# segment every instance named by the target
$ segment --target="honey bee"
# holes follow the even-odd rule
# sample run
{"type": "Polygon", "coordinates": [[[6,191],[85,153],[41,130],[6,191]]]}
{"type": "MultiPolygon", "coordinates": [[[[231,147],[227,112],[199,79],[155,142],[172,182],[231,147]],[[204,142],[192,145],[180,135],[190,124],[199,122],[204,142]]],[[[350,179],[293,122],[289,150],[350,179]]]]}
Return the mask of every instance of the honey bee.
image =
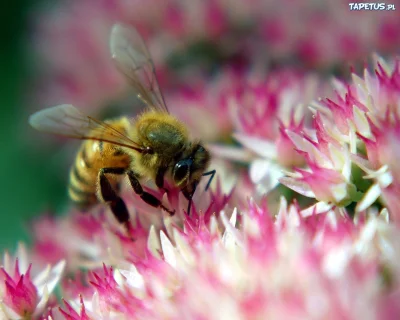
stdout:
{"type": "Polygon", "coordinates": [[[163,205],[159,199],[143,190],[141,183],[145,179],[154,181],[157,188],[164,189],[165,179],[180,190],[188,201],[187,213],[190,214],[192,199],[197,186],[202,176],[211,176],[205,189],[207,190],[215,174],[215,170],[206,171],[210,161],[210,154],[199,140],[190,140],[188,128],[169,112],[156,79],[154,64],[143,40],[136,30],[117,23],[112,29],[110,40],[111,56],[117,67],[125,76],[139,98],[145,105],[144,111],[134,119],[124,117],[103,121],[87,116],[71,105],[65,104],[42,110],[32,115],[29,120],[31,126],[38,130],[77,139],[83,140],[70,171],[68,193],[71,200],[82,209],[88,209],[99,202],[107,204],[118,221],[129,229],[129,212],[118,191],[122,178],[127,175],[134,192],[140,196],[143,201],[152,206],[161,208],[173,216],[175,211],[163,205]]]}

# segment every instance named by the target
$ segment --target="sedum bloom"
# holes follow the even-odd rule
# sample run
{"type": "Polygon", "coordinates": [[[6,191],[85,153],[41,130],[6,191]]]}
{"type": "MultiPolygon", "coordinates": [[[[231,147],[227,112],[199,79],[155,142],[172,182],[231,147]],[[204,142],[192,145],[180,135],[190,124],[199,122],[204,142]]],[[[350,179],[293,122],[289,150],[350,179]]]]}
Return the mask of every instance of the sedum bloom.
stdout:
{"type": "Polygon", "coordinates": [[[358,87],[357,96],[362,103],[365,103],[367,110],[363,116],[364,120],[364,130],[357,132],[361,141],[365,144],[366,157],[355,156],[354,160],[367,174],[366,178],[372,179],[374,183],[370,188],[359,207],[360,210],[370,205],[381,195],[388,208],[391,213],[391,217],[398,222],[399,218],[396,212],[398,202],[396,193],[399,191],[400,177],[400,173],[399,166],[396,160],[398,152],[399,130],[400,87],[399,81],[400,77],[400,60],[396,59],[391,65],[378,58],[376,64],[376,72],[374,77],[366,71],[364,76],[364,80],[355,77],[358,87]],[[368,99],[365,98],[368,93],[368,99]]]}
{"type": "Polygon", "coordinates": [[[316,205],[319,209],[334,205],[345,206],[349,204],[357,195],[357,191],[351,180],[351,162],[350,153],[346,144],[341,145],[328,136],[324,131],[324,126],[319,125],[319,118],[317,115],[314,134],[316,135],[317,141],[314,140],[305,133],[298,134],[289,130],[286,131],[299,152],[304,155],[307,161],[308,170],[296,169],[294,174],[289,173],[289,176],[280,179],[281,182],[290,188],[307,197],[312,197],[319,201],[316,205]]]}
{"type": "MultiPolygon", "coordinates": [[[[219,218],[213,217],[206,223],[204,214],[185,221],[183,227],[175,226],[169,231],[149,232],[145,256],[115,267],[105,265],[94,270],[85,277],[73,281],[63,288],[65,300],[60,309],[52,308],[46,319],[192,319],[254,319],[265,318],[288,319],[336,319],[340,318],[355,319],[377,319],[396,304],[391,297],[397,293],[399,269],[396,260],[400,252],[398,229],[387,224],[385,211],[375,218],[371,213],[355,224],[345,215],[334,210],[305,218],[296,205],[288,206],[283,199],[279,211],[274,218],[265,208],[259,207],[252,201],[239,212],[235,209],[228,217],[223,210],[219,218]],[[382,283],[383,271],[391,275],[390,285],[382,283]]],[[[386,319],[400,314],[392,313],[386,319]]]]}
{"type": "MultiPolygon", "coordinates": [[[[229,177],[236,177],[237,182],[245,180],[240,170],[235,165],[231,171],[232,161],[238,163],[251,163],[250,174],[251,181],[255,184],[258,192],[261,196],[278,185],[278,180],[282,175],[282,169],[304,163],[304,157],[294,150],[294,145],[285,131],[285,126],[295,131],[302,130],[304,124],[310,122],[311,114],[305,107],[315,96],[318,92],[322,94],[325,90],[324,84],[318,84],[318,76],[289,70],[271,71],[266,77],[254,72],[249,74],[233,69],[226,69],[208,83],[200,81],[194,86],[187,86],[168,97],[171,112],[188,125],[194,136],[199,137],[204,141],[209,142],[208,147],[216,160],[213,165],[220,163],[224,166],[219,172],[227,172],[229,177]],[[232,144],[232,132],[235,139],[246,148],[232,144]]],[[[227,179],[223,174],[222,182],[225,183],[227,179]]]]}
{"type": "Polygon", "coordinates": [[[24,245],[20,244],[17,251],[17,258],[13,258],[7,253],[4,254],[0,272],[0,319],[29,319],[36,318],[42,315],[51,297],[52,292],[57,284],[60,280],[66,263],[63,260],[52,267],[49,265],[42,270],[32,273],[32,264],[28,264],[28,254],[24,245]]]}
{"type": "Polygon", "coordinates": [[[48,10],[42,13],[46,18],[37,17],[33,43],[40,59],[39,63],[46,67],[40,68],[42,75],[40,81],[35,81],[33,94],[45,105],[55,105],[67,101],[81,108],[92,108],[100,106],[119,96],[126,85],[124,80],[114,66],[110,58],[108,42],[110,29],[115,20],[111,10],[107,10],[104,4],[96,4],[92,1],[72,1],[68,3],[60,3],[56,10],[48,10]]]}
{"type": "Polygon", "coordinates": [[[310,105],[314,113],[314,129],[308,132],[304,131],[294,132],[287,128],[286,132],[295,145],[297,150],[306,157],[308,170],[296,169],[294,173],[288,173],[288,177],[282,178],[281,182],[298,192],[306,196],[313,197],[319,201],[319,209],[335,205],[344,207],[353,202],[357,203],[356,212],[360,212],[371,206],[381,194],[383,202],[387,204],[391,219],[398,220],[397,216],[398,166],[396,160],[399,98],[400,88],[398,84],[399,72],[399,61],[395,60],[390,66],[379,57],[375,57],[375,75],[365,70],[363,79],[354,74],[350,83],[334,81],[336,92],[334,97],[330,99],[323,99],[310,105]],[[363,186],[363,179],[371,179],[375,182],[367,191],[363,186]],[[357,165],[367,174],[362,178],[356,178],[357,165]]]}
{"type": "MultiPolygon", "coordinates": [[[[53,264],[61,259],[68,261],[67,270],[74,271],[83,266],[90,269],[98,268],[104,263],[111,265],[124,265],[132,259],[142,259],[146,254],[149,235],[159,229],[169,232],[175,226],[182,226],[187,211],[187,201],[178,190],[171,189],[167,196],[163,191],[147,190],[162,200],[165,205],[174,208],[177,212],[171,217],[161,209],[152,207],[146,203],[128,187],[122,194],[132,215],[132,237],[134,241],[126,235],[125,230],[117,223],[115,218],[104,205],[100,205],[90,213],[83,214],[82,212],[74,211],[64,218],[59,219],[44,216],[35,223],[33,227],[34,244],[33,251],[33,259],[37,265],[53,264]],[[67,237],[70,241],[64,242],[67,237]]],[[[195,195],[191,216],[187,221],[197,221],[201,211],[207,224],[213,214],[218,216],[220,211],[226,207],[231,209],[233,204],[241,202],[236,191],[232,190],[227,194],[223,192],[221,184],[217,182],[208,192],[203,192],[206,182],[202,181],[195,195]]]]}
{"type": "Polygon", "coordinates": [[[5,253],[0,272],[0,319],[38,319],[42,320],[207,319],[398,319],[400,291],[400,229],[399,220],[400,168],[397,162],[400,128],[400,60],[386,62],[377,57],[373,68],[358,76],[353,72],[350,80],[334,80],[329,88],[321,74],[300,72],[296,69],[271,68],[290,59],[324,72],[340,61],[358,61],[373,47],[389,52],[398,48],[399,20],[392,12],[350,12],[347,2],[330,0],[323,4],[310,0],[300,4],[270,0],[122,1],[71,0],[62,2],[38,16],[35,38],[39,52],[48,67],[40,69],[39,91],[47,105],[67,101],[81,107],[103,106],[113,102],[131,105],[126,85],[111,62],[108,45],[110,27],[116,20],[137,27],[149,46],[163,88],[171,89],[166,98],[171,112],[188,125],[194,137],[199,137],[214,155],[210,169],[218,169],[216,178],[209,191],[205,191],[206,179],[197,187],[190,215],[186,198],[165,181],[166,190],[154,190],[150,180],[142,187],[176,212],[173,216],[146,203],[125,184],[119,191],[131,216],[131,235],[118,223],[106,205],[100,204],[84,214],[74,209],[63,216],[43,216],[32,223],[33,242],[30,252],[20,245],[15,259],[5,253]],[[189,63],[173,71],[169,62],[181,61],[182,48],[192,46],[196,52],[205,45],[210,65],[219,64],[217,76],[207,77],[207,62],[189,63]],[[295,191],[293,201],[286,200],[280,193],[279,182],[295,191]],[[306,208],[300,195],[311,198],[312,204],[306,208]],[[259,72],[245,72],[243,65],[250,65],[259,72]],[[306,7],[308,14],[297,14],[306,7]],[[58,295],[53,294],[58,283],[58,295]]]}
{"type": "Polygon", "coordinates": [[[316,76],[312,74],[303,74],[287,70],[283,70],[270,73],[265,79],[251,78],[231,97],[230,103],[235,132],[234,138],[254,154],[250,167],[250,175],[252,182],[256,184],[258,193],[263,194],[270,191],[279,183],[279,178],[283,177],[283,170],[298,165],[302,165],[305,161],[304,156],[295,150],[295,145],[288,134],[287,130],[299,131],[310,122],[311,114],[305,107],[315,96],[318,92],[322,93],[325,89],[323,85],[318,85],[316,76]]]}
{"type": "Polygon", "coordinates": [[[212,60],[211,65],[223,56],[234,62],[270,61],[284,63],[291,59],[326,71],[345,61],[360,61],[373,49],[385,53],[396,52],[399,47],[397,39],[400,33],[400,23],[395,11],[385,10],[378,13],[365,11],[356,13],[349,10],[349,2],[332,0],[321,3],[311,0],[300,3],[291,1],[265,0],[193,0],[189,2],[180,0],[156,1],[129,1],[119,0],[99,1],[87,0],[60,1],[56,6],[38,11],[35,25],[34,44],[41,60],[38,79],[35,83],[36,92],[45,104],[54,104],[66,101],[88,108],[113,101],[120,96],[124,86],[121,78],[113,67],[107,54],[108,31],[111,24],[117,21],[128,23],[138,28],[147,40],[163,84],[167,85],[178,81],[176,75],[166,63],[173,53],[179,58],[185,54],[182,49],[194,45],[193,51],[197,52],[198,44],[205,44],[202,56],[194,63],[189,62],[183,73],[199,74],[203,61],[212,60]]]}
{"type": "MultiPolygon", "coordinates": [[[[330,98],[311,104],[311,113],[304,107],[315,93],[315,82],[308,83],[303,75],[277,71],[265,79],[233,77],[220,78],[220,86],[215,86],[218,99],[209,99],[207,85],[202,86],[191,107],[202,109],[206,115],[210,109],[201,101],[222,101],[220,117],[216,122],[227,124],[224,130],[236,130],[235,138],[252,152],[246,153],[245,148],[210,146],[216,155],[242,162],[251,161],[249,182],[242,174],[233,175],[236,170],[232,162],[223,168],[209,191],[204,191],[206,180],[202,180],[195,195],[191,215],[186,214],[187,202],[179,191],[166,185],[169,192],[152,189],[150,184],[144,188],[177,212],[172,217],[161,210],[147,205],[129,188],[122,186],[121,195],[130,211],[132,227],[130,235],[117,223],[107,206],[100,205],[85,214],[73,210],[63,217],[42,217],[33,225],[32,269],[24,262],[24,268],[5,261],[1,294],[2,316],[7,319],[29,317],[48,320],[175,319],[395,319],[400,317],[400,311],[397,305],[400,289],[400,227],[390,221],[397,217],[397,167],[388,148],[396,148],[397,119],[391,109],[397,104],[395,72],[368,76],[364,88],[360,79],[354,76],[351,83],[334,82],[336,93],[330,98]],[[276,210],[271,209],[255,190],[264,182],[263,174],[268,170],[278,175],[287,174],[280,181],[299,193],[317,200],[310,208],[302,209],[299,195],[289,204],[282,196],[276,210]],[[62,301],[48,298],[53,285],[42,288],[33,273],[61,260],[66,262],[67,274],[63,275],[60,287],[62,301]],[[385,203],[362,207],[375,191],[377,185],[385,203]],[[356,176],[358,165],[372,182],[370,188],[361,189],[361,178],[356,176]],[[357,214],[353,216],[351,202],[357,202],[357,214]],[[233,181],[234,189],[227,188],[229,178],[233,181]],[[361,95],[366,87],[374,93],[361,95]],[[379,107],[374,105],[379,97],[379,107]]],[[[54,268],[56,276],[38,277],[58,281],[65,263],[61,262],[54,268]]],[[[19,261],[28,261],[19,253],[19,261]]]]}

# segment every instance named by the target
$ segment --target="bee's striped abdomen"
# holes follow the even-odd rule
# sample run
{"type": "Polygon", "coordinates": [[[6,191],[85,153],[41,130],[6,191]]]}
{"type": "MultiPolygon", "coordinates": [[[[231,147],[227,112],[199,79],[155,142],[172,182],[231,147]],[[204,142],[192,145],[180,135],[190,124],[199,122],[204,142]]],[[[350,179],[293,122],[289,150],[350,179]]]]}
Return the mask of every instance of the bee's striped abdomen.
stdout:
{"type": "MultiPolygon", "coordinates": [[[[102,168],[129,168],[132,159],[122,150],[111,143],[100,141],[95,141],[87,140],[82,143],[81,147],[71,168],[68,190],[69,197],[78,207],[88,209],[99,201],[104,202],[98,190],[98,186],[99,173],[102,168]]],[[[112,186],[117,190],[121,176],[111,175],[108,178],[112,186]]],[[[118,127],[117,124],[113,124],[122,132],[126,132],[123,126],[118,127]]]]}
{"type": "Polygon", "coordinates": [[[84,208],[89,208],[97,202],[96,191],[96,186],[97,172],[94,159],[93,154],[89,149],[93,143],[90,142],[83,143],[79,152],[71,169],[68,190],[69,198],[78,206],[84,208]]]}

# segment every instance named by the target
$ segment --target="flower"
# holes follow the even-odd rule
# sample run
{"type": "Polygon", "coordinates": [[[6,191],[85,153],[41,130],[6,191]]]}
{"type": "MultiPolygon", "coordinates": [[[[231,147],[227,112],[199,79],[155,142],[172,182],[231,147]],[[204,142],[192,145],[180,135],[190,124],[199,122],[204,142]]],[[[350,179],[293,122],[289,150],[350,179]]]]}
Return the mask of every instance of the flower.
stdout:
{"type": "Polygon", "coordinates": [[[45,19],[38,17],[33,42],[45,68],[41,68],[41,80],[35,82],[35,89],[41,102],[45,105],[61,104],[67,101],[81,108],[91,108],[98,107],[120,95],[126,85],[124,80],[114,66],[110,58],[108,42],[110,29],[114,21],[114,17],[107,8],[99,3],[89,1],[79,2],[74,1],[69,3],[63,3],[55,10],[46,10],[45,19]]]}
{"type": "Polygon", "coordinates": [[[108,52],[108,32],[110,25],[116,21],[127,23],[138,28],[147,41],[164,86],[177,82],[178,77],[187,81],[187,77],[178,76],[167,64],[171,56],[190,56],[192,51],[197,52],[200,47],[200,58],[188,62],[182,73],[200,74],[205,61],[212,65],[222,57],[231,62],[247,61],[251,63],[268,61],[283,64],[289,60],[298,60],[304,64],[326,70],[346,61],[360,61],[373,49],[384,53],[397,52],[400,27],[395,11],[381,11],[379,15],[372,12],[364,12],[357,14],[349,9],[347,2],[328,1],[323,5],[311,0],[299,5],[291,2],[284,5],[278,1],[209,0],[185,2],[180,0],[158,1],[96,1],[85,0],[81,1],[63,1],[56,6],[37,12],[33,44],[43,62],[37,67],[38,79],[34,81],[41,103],[50,104],[69,102],[88,108],[113,102],[119,97],[124,97],[124,82],[111,63],[108,52]],[[189,47],[186,53],[182,47],[189,47]],[[307,14],[298,14],[299,10],[307,14]]]}
{"type": "Polygon", "coordinates": [[[335,80],[336,93],[334,98],[324,99],[311,104],[314,111],[314,129],[308,132],[303,131],[293,132],[287,129],[286,133],[307,161],[308,170],[295,169],[295,173],[281,179],[283,184],[304,195],[316,198],[320,203],[316,204],[325,208],[330,205],[346,206],[353,202],[357,203],[356,212],[361,212],[370,206],[382,195],[383,200],[387,205],[392,219],[398,220],[395,207],[397,203],[396,193],[398,189],[398,166],[395,160],[398,117],[399,88],[398,84],[399,62],[396,60],[391,67],[379,57],[375,57],[375,76],[371,75],[367,68],[362,79],[353,73],[351,83],[346,84],[335,80]],[[367,173],[364,179],[372,179],[376,182],[366,191],[362,185],[362,181],[354,179],[356,172],[353,163],[367,173]]]}
{"type": "MultiPolygon", "coordinates": [[[[266,78],[256,73],[248,74],[232,69],[227,69],[222,72],[208,84],[200,82],[195,86],[187,86],[167,98],[171,106],[171,111],[190,128],[193,136],[201,138],[203,142],[208,142],[207,146],[214,156],[213,167],[221,162],[230,177],[235,176],[237,181],[244,181],[237,167],[228,161],[233,161],[241,163],[251,163],[250,176],[252,181],[256,184],[259,194],[263,195],[278,184],[278,180],[283,174],[281,169],[304,163],[304,157],[294,149],[294,145],[284,130],[285,126],[294,130],[302,130],[304,123],[310,122],[311,114],[305,107],[317,92],[321,93],[325,90],[324,86],[317,83],[318,78],[314,75],[304,74],[290,70],[272,71],[266,78]],[[247,148],[240,148],[236,145],[226,144],[231,142],[232,131],[234,138],[247,148]]],[[[226,182],[225,176],[222,181],[226,182]]]]}
{"type": "Polygon", "coordinates": [[[222,70],[214,79],[199,78],[195,80],[193,84],[180,86],[175,92],[166,97],[171,113],[175,115],[189,127],[193,136],[198,137],[207,142],[213,142],[231,139],[231,135],[233,128],[233,122],[230,110],[230,101],[234,92],[241,90],[243,86],[241,74],[231,69],[222,70]]]}
{"type": "MultiPolygon", "coordinates": [[[[220,146],[219,152],[252,161],[250,174],[254,175],[252,184],[232,167],[226,168],[209,190],[204,192],[206,181],[202,180],[194,197],[191,213],[187,213],[187,201],[178,189],[166,184],[168,191],[152,189],[150,184],[144,186],[145,190],[161,200],[163,204],[177,211],[172,217],[160,209],[147,205],[128,186],[122,185],[120,192],[131,215],[131,235],[119,225],[107,205],[101,204],[84,214],[71,209],[64,217],[40,217],[33,227],[33,247],[29,259],[19,257],[23,261],[31,260],[38,270],[49,262],[65,260],[68,274],[63,274],[60,289],[64,301],[50,301],[32,276],[29,268],[12,270],[4,262],[5,289],[1,291],[4,317],[21,317],[36,316],[46,320],[79,319],[210,319],[299,318],[310,319],[365,318],[370,319],[400,317],[400,311],[396,306],[400,284],[400,236],[399,225],[390,222],[396,215],[396,184],[389,182],[384,190],[388,207],[368,206],[353,216],[351,202],[362,203],[370,191],[362,190],[356,176],[355,163],[377,183],[390,176],[395,180],[397,167],[384,153],[387,149],[386,142],[396,137],[398,122],[382,116],[357,98],[355,86],[334,82],[339,89],[334,97],[311,104],[312,116],[308,116],[303,107],[296,109],[297,101],[309,101],[303,86],[307,87],[302,76],[276,72],[273,78],[237,81],[232,91],[221,86],[222,108],[229,111],[232,118],[221,119],[237,130],[235,137],[253,152],[249,158],[240,152],[245,148],[225,149],[220,146]],[[276,211],[254,190],[265,181],[254,179],[263,175],[261,164],[264,158],[255,159],[254,152],[273,159],[277,166],[273,170],[278,174],[287,174],[279,180],[296,191],[318,201],[304,210],[297,196],[290,204],[282,196],[276,211]],[[390,120],[387,140],[378,124],[390,120]],[[233,175],[236,181],[233,189],[225,189],[233,175]],[[279,160],[279,151],[283,156],[296,155],[293,159],[279,160]],[[271,148],[277,140],[279,148],[271,148]],[[49,310],[42,308],[47,303],[49,310]]],[[[381,96],[382,101],[395,101],[381,96]]],[[[56,283],[61,277],[57,272],[56,283]]]]}
{"type": "MultiPolygon", "coordinates": [[[[123,265],[133,259],[142,259],[146,254],[149,234],[158,230],[170,230],[174,226],[183,224],[186,216],[187,201],[178,190],[171,188],[167,195],[164,191],[158,191],[145,187],[147,191],[162,199],[166,206],[176,209],[176,213],[172,217],[159,208],[154,208],[146,203],[127,186],[122,194],[131,213],[131,237],[129,237],[110,211],[104,205],[100,205],[91,212],[83,214],[78,211],[73,211],[67,216],[61,219],[45,216],[37,220],[33,227],[33,235],[35,240],[33,248],[33,257],[35,264],[40,266],[55,262],[61,259],[68,261],[67,270],[74,271],[83,266],[90,269],[98,268],[104,263],[112,265],[123,265]],[[64,242],[67,237],[70,241],[64,242]]],[[[220,183],[213,184],[209,191],[203,192],[207,181],[201,181],[195,194],[191,217],[187,219],[186,223],[197,223],[201,211],[207,224],[213,215],[218,216],[220,211],[227,206],[228,202],[238,203],[239,199],[236,191],[232,190],[225,194],[220,183]]]]}
{"type": "Polygon", "coordinates": [[[126,84],[111,62],[108,46],[110,26],[117,21],[137,28],[149,46],[170,111],[189,127],[193,138],[199,138],[212,155],[211,169],[216,169],[218,175],[207,191],[207,176],[198,184],[189,213],[188,199],[165,178],[164,188],[156,189],[152,181],[143,181],[142,187],[168,208],[174,209],[174,216],[146,203],[124,181],[118,191],[129,212],[128,228],[118,222],[107,203],[99,203],[84,214],[78,210],[67,208],[65,214],[38,217],[32,224],[32,245],[29,250],[21,246],[12,260],[6,252],[0,272],[0,318],[61,320],[120,319],[398,319],[400,314],[397,304],[400,288],[399,166],[397,162],[399,127],[400,59],[385,61],[377,56],[372,70],[366,66],[363,76],[356,75],[357,64],[372,47],[388,52],[397,48],[400,25],[393,12],[355,14],[348,9],[348,3],[329,1],[323,6],[312,0],[300,5],[287,2],[231,0],[161,1],[82,0],[65,2],[40,14],[34,39],[48,66],[38,73],[39,85],[48,89],[41,98],[48,102],[61,99],[81,107],[131,104],[126,84]],[[343,61],[356,63],[350,79],[334,79],[328,86],[324,74],[343,67],[343,61]],[[306,67],[302,70],[286,64],[288,60],[306,67]],[[297,13],[307,7],[307,15],[297,13]],[[57,283],[59,295],[53,294],[57,283]],[[375,29],[369,30],[372,21],[375,29]]]}
{"type": "Polygon", "coordinates": [[[4,254],[2,265],[0,272],[0,315],[1,319],[29,319],[37,317],[41,315],[45,309],[51,297],[52,292],[59,281],[62,275],[66,263],[62,260],[53,267],[48,266],[40,272],[35,272],[34,278],[31,276],[32,270],[32,264],[27,265],[28,258],[26,249],[24,245],[20,244],[17,251],[17,258],[11,258],[8,253],[4,254]]]}
{"type": "Polygon", "coordinates": [[[302,165],[305,161],[304,156],[295,150],[295,145],[286,131],[300,132],[310,122],[311,114],[305,107],[319,91],[321,93],[325,90],[323,85],[317,85],[317,77],[312,74],[304,74],[287,70],[272,72],[264,79],[256,76],[249,76],[228,95],[229,107],[234,134],[234,138],[244,147],[235,152],[229,147],[211,145],[211,150],[214,151],[214,155],[237,161],[250,162],[250,178],[257,187],[258,193],[262,195],[276,187],[283,175],[283,171],[296,165],[302,165]],[[247,150],[251,154],[246,154],[243,150],[247,150]],[[237,157],[239,153],[242,158],[237,157]]]}
{"type": "Polygon", "coordinates": [[[3,273],[5,288],[3,295],[4,295],[4,304],[13,310],[15,310],[18,315],[24,318],[29,318],[33,313],[35,309],[38,302],[38,298],[36,288],[31,281],[30,276],[31,264],[25,274],[21,275],[19,269],[18,261],[17,259],[13,277],[8,274],[4,269],[1,270],[3,273]]]}
{"type": "Polygon", "coordinates": [[[173,228],[172,232],[149,233],[148,250],[146,256],[134,262],[118,267],[104,266],[88,274],[86,282],[91,286],[92,290],[80,295],[76,294],[65,301],[59,312],[53,308],[53,319],[157,319],[198,318],[216,319],[228,317],[236,319],[249,319],[262,317],[283,318],[297,317],[314,319],[346,317],[352,319],[361,316],[374,319],[390,306],[391,295],[396,289],[389,289],[382,284],[380,275],[384,267],[396,279],[399,269],[395,259],[399,253],[398,229],[394,229],[386,222],[384,211],[377,217],[370,216],[356,224],[346,217],[331,210],[326,213],[305,218],[296,205],[289,206],[282,200],[280,210],[274,219],[265,208],[259,207],[252,202],[240,213],[235,209],[229,219],[221,212],[222,230],[214,216],[207,224],[202,218],[193,224],[173,228]],[[152,245],[158,248],[155,252],[152,245]]]}
{"type": "Polygon", "coordinates": [[[313,208],[318,206],[323,207],[335,205],[346,206],[358,197],[357,190],[351,180],[351,162],[350,153],[346,144],[341,145],[325,134],[323,126],[318,125],[319,119],[320,118],[316,117],[316,130],[315,134],[319,139],[314,142],[305,132],[298,134],[287,130],[287,133],[292,140],[298,150],[306,158],[309,170],[296,169],[294,174],[289,174],[289,177],[284,177],[280,179],[281,183],[307,197],[313,197],[320,202],[310,208],[309,212],[313,212],[313,208]]]}

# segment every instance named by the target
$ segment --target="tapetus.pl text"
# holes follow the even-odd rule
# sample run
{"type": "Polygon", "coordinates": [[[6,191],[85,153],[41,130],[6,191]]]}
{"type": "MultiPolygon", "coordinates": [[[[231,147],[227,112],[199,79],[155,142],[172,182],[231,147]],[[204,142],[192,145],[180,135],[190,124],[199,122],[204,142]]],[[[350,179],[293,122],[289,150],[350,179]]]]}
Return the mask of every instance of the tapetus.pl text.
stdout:
{"type": "Polygon", "coordinates": [[[366,10],[371,11],[392,11],[396,10],[395,4],[383,3],[361,2],[357,2],[359,3],[349,3],[349,6],[350,10],[358,11],[362,11],[366,10]]]}

